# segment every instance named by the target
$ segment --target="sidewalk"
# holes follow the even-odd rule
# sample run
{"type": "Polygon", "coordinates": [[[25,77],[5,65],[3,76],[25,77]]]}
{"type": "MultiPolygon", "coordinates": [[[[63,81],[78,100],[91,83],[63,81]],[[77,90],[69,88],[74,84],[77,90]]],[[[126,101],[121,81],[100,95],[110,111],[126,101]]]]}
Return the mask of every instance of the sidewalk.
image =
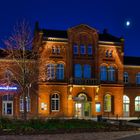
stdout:
{"type": "Polygon", "coordinates": [[[47,135],[33,135],[23,136],[21,135],[22,136],[17,135],[13,136],[15,135],[0,136],[0,140],[114,140],[130,136],[138,134],[140,134],[140,132],[138,131],[122,131],[120,132],[105,132],[83,133],[67,134],[57,134],[49,135],[51,134],[47,135]]]}

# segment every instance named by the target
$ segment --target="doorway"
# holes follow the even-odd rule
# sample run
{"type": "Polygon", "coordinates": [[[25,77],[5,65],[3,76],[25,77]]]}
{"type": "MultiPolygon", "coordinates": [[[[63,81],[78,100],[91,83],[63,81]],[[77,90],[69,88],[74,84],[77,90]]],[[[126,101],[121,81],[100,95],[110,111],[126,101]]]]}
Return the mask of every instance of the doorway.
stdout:
{"type": "Polygon", "coordinates": [[[90,117],[91,115],[91,102],[87,101],[87,97],[86,94],[81,93],[81,94],[78,95],[78,97],[76,97],[75,106],[75,117],[80,118],[90,117]]]}

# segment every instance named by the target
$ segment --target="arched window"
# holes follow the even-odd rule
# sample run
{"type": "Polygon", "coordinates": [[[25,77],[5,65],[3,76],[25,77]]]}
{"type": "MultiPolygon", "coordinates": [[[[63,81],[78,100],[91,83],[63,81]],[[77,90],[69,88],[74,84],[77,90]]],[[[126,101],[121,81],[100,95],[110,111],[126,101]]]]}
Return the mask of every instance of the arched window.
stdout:
{"type": "Polygon", "coordinates": [[[104,96],[104,111],[107,112],[111,112],[111,95],[107,94],[104,96]]]}
{"type": "Polygon", "coordinates": [[[74,67],[74,74],[75,78],[82,78],[82,66],[79,64],[75,64],[74,67]]]}
{"type": "Polygon", "coordinates": [[[110,66],[108,69],[108,80],[111,81],[115,81],[115,71],[114,67],[110,66]]]}
{"type": "Polygon", "coordinates": [[[73,54],[76,54],[74,55],[78,54],[78,46],[79,45],[75,44],[73,46],[73,54]]]}
{"type": "Polygon", "coordinates": [[[137,96],[135,99],[135,111],[140,111],[140,96],[137,96]]]}
{"type": "Polygon", "coordinates": [[[80,45],[80,54],[85,54],[86,52],[85,45],[81,44],[83,45],[80,45]]]}
{"type": "Polygon", "coordinates": [[[51,80],[55,79],[55,65],[53,64],[48,64],[47,67],[47,80],[51,80]]]}
{"type": "Polygon", "coordinates": [[[127,72],[124,72],[124,83],[128,83],[128,81],[129,77],[127,72]]]}
{"type": "MultiPolygon", "coordinates": [[[[29,96],[27,96],[26,99],[26,108],[27,112],[30,112],[31,110],[31,101],[29,96]]],[[[20,99],[20,111],[23,112],[24,110],[24,98],[21,94],[20,99]]]]}
{"type": "Polygon", "coordinates": [[[140,84],[140,72],[138,72],[136,76],[136,84],[140,84]]]}
{"type": "Polygon", "coordinates": [[[123,97],[123,103],[130,103],[129,97],[125,95],[123,97]]]}
{"type": "Polygon", "coordinates": [[[57,64],[56,73],[56,79],[59,80],[63,80],[64,78],[64,65],[62,64],[57,64]]]}
{"type": "Polygon", "coordinates": [[[105,66],[101,66],[100,69],[100,80],[102,81],[106,81],[107,79],[107,67],[105,66]]]}
{"type": "Polygon", "coordinates": [[[51,97],[51,111],[59,111],[60,105],[60,99],[58,94],[53,94],[51,97]]]}
{"type": "Polygon", "coordinates": [[[91,78],[91,66],[87,64],[85,65],[84,66],[84,78],[91,78]]]}
{"type": "Polygon", "coordinates": [[[88,45],[88,47],[87,51],[88,55],[92,55],[92,45],[88,45]]]}

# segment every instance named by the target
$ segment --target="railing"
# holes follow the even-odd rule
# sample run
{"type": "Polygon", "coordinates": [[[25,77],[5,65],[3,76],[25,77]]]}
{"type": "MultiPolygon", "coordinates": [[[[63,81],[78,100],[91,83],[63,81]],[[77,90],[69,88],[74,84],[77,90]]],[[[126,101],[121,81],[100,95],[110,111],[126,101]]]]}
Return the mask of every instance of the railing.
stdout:
{"type": "Polygon", "coordinates": [[[97,79],[93,79],[79,78],[71,78],[70,80],[70,84],[84,85],[97,85],[98,83],[97,79]]]}

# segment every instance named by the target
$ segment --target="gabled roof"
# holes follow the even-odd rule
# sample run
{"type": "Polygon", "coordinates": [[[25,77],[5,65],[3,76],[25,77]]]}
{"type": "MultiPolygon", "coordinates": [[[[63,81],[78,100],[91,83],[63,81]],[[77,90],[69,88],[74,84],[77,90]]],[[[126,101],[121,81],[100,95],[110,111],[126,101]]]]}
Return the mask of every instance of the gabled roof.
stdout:
{"type": "MultiPolygon", "coordinates": [[[[68,37],[67,31],[65,30],[55,30],[45,29],[40,30],[43,32],[43,37],[50,37],[59,38],[63,38],[67,39],[68,37]]],[[[100,32],[99,37],[99,41],[103,41],[118,42],[122,42],[121,39],[122,38],[119,38],[108,33],[103,33],[101,34],[100,32]]]]}
{"type": "Polygon", "coordinates": [[[61,30],[55,30],[45,29],[40,30],[43,32],[44,37],[50,37],[63,38],[68,38],[67,31],[61,30]]]}
{"type": "Polygon", "coordinates": [[[119,38],[108,33],[101,33],[103,34],[99,34],[99,41],[104,41],[117,42],[122,42],[121,39],[122,38],[119,38]]]}
{"type": "Polygon", "coordinates": [[[140,66],[140,57],[136,57],[128,56],[124,56],[124,65],[131,65],[136,66],[140,66]]]}

